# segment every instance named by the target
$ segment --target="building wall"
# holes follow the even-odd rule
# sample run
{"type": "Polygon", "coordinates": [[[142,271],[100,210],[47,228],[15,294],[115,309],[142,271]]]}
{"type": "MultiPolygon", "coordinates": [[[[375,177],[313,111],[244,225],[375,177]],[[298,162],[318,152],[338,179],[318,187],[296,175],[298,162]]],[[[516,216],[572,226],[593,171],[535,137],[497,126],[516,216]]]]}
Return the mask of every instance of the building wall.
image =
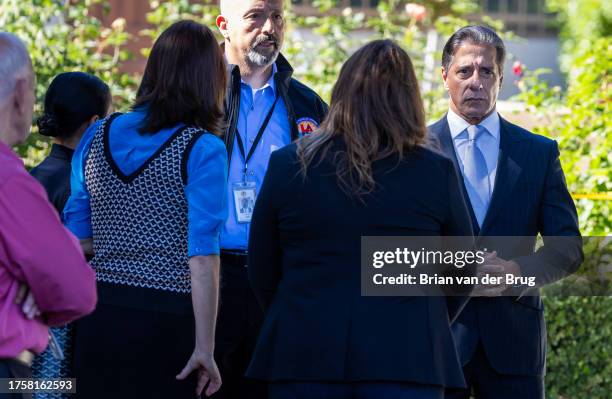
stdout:
{"type": "MultiPolygon", "coordinates": [[[[508,53],[508,58],[505,66],[504,77],[500,98],[506,99],[518,93],[518,88],[516,84],[516,77],[512,72],[512,65],[514,61],[519,61],[531,70],[542,68],[550,68],[550,74],[541,76],[551,85],[564,86],[563,76],[560,71],[558,59],[559,53],[559,46],[558,33],[554,23],[555,16],[545,10],[545,0],[480,0],[482,12],[491,18],[503,21],[506,29],[513,32],[517,37],[513,40],[505,40],[508,53]]],[[[473,15],[475,19],[481,15],[473,15]]]]}
{"type": "Polygon", "coordinates": [[[104,25],[109,26],[112,22],[118,18],[124,18],[126,21],[126,31],[132,35],[131,39],[127,45],[127,49],[134,55],[134,59],[127,61],[122,65],[122,69],[126,72],[131,73],[142,73],[146,63],[146,59],[139,54],[141,48],[150,46],[150,41],[139,35],[140,30],[147,28],[146,15],[150,10],[149,4],[149,0],[107,0],[106,3],[109,9],[108,13],[103,12],[102,7],[95,7],[91,12],[101,20],[104,25]]]}
{"type": "Polygon", "coordinates": [[[539,38],[532,38],[527,40],[521,41],[514,40],[505,42],[509,56],[505,66],[504,76],[505,77],[500,94],[500,98],[505,99],[520,92],[515,84],[516,78],[512,71],[512,65],[514,60],[518,60],[530,70],[534,70],[538,68],[547,68],[551,70],[551,74],[542,75],[542,78],[548,82],[551,86],[557,85],[563,87],[565,86],[563,75],[559,68],[558,56],[559,54],[559,42],[557,38],[553,37],[543,37],[539,38]]]}

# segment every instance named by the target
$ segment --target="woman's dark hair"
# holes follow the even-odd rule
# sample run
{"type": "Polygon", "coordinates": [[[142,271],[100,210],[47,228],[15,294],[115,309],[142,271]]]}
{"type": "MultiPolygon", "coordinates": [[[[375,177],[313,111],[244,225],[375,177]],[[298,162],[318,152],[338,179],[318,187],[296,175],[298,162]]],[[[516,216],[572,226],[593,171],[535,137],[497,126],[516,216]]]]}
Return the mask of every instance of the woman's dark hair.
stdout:
{"type": "Polygon", "coordinates": [[[226,85],[226,67],[222,52],[212,31],[208,28],[193,21],[178,21],[165,30],[156,41],[151,51],[137,95],[134,108],[146,106],[147,113],[139,133],[155,133],[164,128],[168,128],[180,123],[205,129],[220,136],[223,117],[223,102],[226,85]]]}
{"type": "Polygon", "coordinates": [[[101,118],[105,117],[111,101],[111,93],[109,87],[100,79],[93,75],[81,72],[66,72],[56,76],[51,83],[45,95],[43,115],[37,121],[39,133],[46,136],[67,138],[75,134],[80,127],[96,115],[101,118]]]}
{"type": "Polygon", "coordinates": [[[349,195],[360,195],[370,193],[375,187],[372,169],[372,162],[396,154],[400,160],[403,155],[424,143],[427,133],[423,105],[417,80],[412,63],[407,53],[392,40],[377,40],[365,45],[352,55],[342,67],[339,77],[333,88],[329,112],[318,131],[298,142],[298,154],[301,165],[302,175],[306,176],[308,167],[318,155],[321,161],[330,149],[333,137],[341,137],[344,144],[342,150],[334,154],[333,159],[337,169],[336,172],[340,188],[349,195]]]}

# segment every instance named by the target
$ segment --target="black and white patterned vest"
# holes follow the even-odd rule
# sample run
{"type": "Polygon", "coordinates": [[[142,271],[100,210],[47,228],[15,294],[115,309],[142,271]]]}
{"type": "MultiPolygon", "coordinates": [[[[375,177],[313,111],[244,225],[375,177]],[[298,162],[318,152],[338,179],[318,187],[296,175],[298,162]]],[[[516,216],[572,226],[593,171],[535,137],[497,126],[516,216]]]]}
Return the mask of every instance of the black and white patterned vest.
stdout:
{"type": "Polygon", "coordinates": [[[117,113],[102,121],[94,135],[85,167],[85,180],[90,198],[94,256],[91,262],[99,281],[109,283],[159,289],[188,294],[191,289],[188,262],[188,210],[184,187],[186,180],[186,166],[188,154],[195,142],[205,131],[195,128],[186,127],[178,130],[140,167],[129,175],[123,174],[111,157],[109,145],[109,127],[117,113]]]}

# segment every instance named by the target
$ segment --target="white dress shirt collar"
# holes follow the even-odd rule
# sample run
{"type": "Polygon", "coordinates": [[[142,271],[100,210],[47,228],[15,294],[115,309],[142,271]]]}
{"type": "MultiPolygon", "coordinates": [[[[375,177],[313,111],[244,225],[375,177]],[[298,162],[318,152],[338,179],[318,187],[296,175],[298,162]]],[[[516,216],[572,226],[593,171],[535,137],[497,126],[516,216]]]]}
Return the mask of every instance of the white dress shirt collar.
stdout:
{"type": "MultiPolygon", "coordinates": [[[[470,124],[449,108],[447,118],[451,135],[453,140],[467,129],[470,124]]],[[[498,113],[494,110],[489,116],[479,123],[479,125],[485,127],[491,136],[497,140],[499,140],[500,132],[500,118],[498,113]]]]}

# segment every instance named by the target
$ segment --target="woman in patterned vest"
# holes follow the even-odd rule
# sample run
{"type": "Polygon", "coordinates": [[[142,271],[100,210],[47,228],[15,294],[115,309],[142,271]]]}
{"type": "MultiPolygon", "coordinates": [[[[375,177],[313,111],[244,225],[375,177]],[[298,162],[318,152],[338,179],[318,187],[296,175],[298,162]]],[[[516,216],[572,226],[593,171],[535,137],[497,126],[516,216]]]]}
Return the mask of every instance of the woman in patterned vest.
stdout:
{"type": "Polygon", "coordinates": [[[64,212],[65,223],[80,240],[85,250],[93,253],[91,264],[97,274],[99,303],[95,312],[76,325],[74,368],[78,384],[76,398],[193,398],[195,392],[210,395],[220,388],[221,381],[213,356],[219,277],[219,229],[226,216],[225,204],[227,156],[224,144],[218,137],[223,113],[222,104],[226,82],[224,59],[213,33],[203,25],[190,21],[181,21],[167,28],[153,46],[132,111],[123,115],[115,114],[92,126],[85,134],[75,153],[72,166],[72,192],[64,212]]]}

